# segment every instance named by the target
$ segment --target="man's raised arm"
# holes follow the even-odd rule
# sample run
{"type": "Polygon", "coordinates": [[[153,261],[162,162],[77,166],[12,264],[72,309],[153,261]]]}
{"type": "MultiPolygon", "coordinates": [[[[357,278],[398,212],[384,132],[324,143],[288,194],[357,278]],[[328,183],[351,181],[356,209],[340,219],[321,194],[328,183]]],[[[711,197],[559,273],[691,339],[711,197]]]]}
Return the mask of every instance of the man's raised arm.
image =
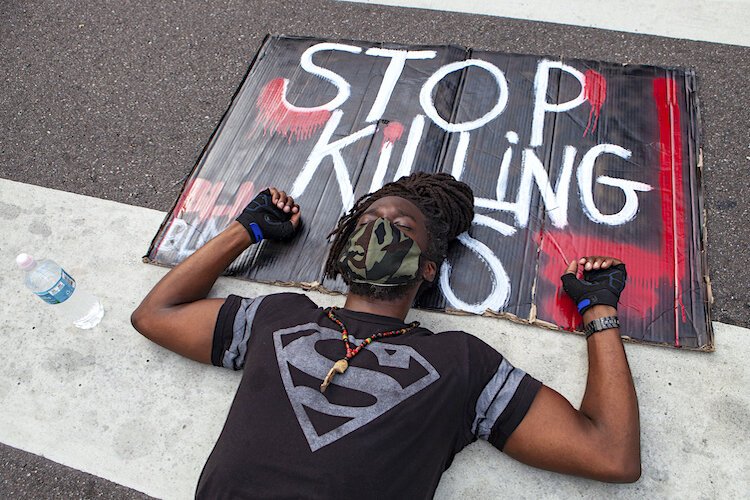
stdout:
{"type": "Polygon", "coordinates": [[[270,188],[258,194],[230,226],[167,273],[154,287],[131,315],[131,321],[135,329],[155,343],[189,358],[210,364],[213,332],[218,314],[224,299],[205,299],[218,277],[244,250],[265,238],[283,240],[291,238],[299,225],[301,215],[299,207],[285,192],[270,188]]]}
{"type": "Polygon", "coordinates": [[[517,460],[539,468],[611,482],[634,482],[641,476],[639,412],[635,389],[618,328],[609,320],[602,319],[616,316],[616,306],[626,278],[625,267],[619,260],[607,257],[588,257],[570,263],[563,278],[565,289],[574,300],[582,313],[584,326],[594,322],[592,326],[601,330],[588,336],[588,375],[585,393],[579,410],[575,410],[565,398],[555,391],[545,386],[541,388],[524,419],[508,439],[503,451],[517,460]],[[579,280],[576,276],[579,264],[584,266],[584,280],[579,280]]]}

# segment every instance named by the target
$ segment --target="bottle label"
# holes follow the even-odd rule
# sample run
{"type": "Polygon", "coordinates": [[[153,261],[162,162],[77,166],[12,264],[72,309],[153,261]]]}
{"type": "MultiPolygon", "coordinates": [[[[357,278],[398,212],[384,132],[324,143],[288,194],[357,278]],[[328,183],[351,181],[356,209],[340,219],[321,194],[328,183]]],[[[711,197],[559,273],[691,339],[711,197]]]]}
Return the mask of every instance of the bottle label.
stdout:
{"type": "Polygon", "coordinates": [[[43,292],[35,292],[42,300],[50,304],[57,304],[66,301],[74,292],[76,285],[75,280],[63,270],[61,270],[61,276],[55,285],[43,292]]]}

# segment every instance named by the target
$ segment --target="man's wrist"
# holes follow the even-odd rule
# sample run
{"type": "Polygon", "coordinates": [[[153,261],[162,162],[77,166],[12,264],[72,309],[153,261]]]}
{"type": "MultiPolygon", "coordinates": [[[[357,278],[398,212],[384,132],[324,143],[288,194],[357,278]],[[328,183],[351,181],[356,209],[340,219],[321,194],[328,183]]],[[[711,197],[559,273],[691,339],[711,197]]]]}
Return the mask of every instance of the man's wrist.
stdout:
{"type": "Polygon", "coordinates": [[[617,309],[614,307],[606,305],[595,305],[586,310],[583,314],[583,324],[585,325],[592,321],[596,319],[605,317],[610,316],[617,316],[617,309]]]}
{"type": "Polygon", "coordinates": [[[227,228],[225,231],[233,236],[239,242],[247,247],[251,246],[254,243],[252,238],[249,233],[243,225],[237,221],[233,221],[227,228]]]}

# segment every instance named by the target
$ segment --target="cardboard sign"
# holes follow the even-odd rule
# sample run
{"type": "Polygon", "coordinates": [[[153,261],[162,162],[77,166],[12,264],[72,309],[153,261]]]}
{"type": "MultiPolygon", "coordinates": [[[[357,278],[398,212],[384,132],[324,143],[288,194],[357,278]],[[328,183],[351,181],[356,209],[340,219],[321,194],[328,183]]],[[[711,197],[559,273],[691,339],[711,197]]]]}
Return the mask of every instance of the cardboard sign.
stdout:
{"type": "Polygon", "coordinates": [[[417,307],[503,316],[567,330],[580,329],[581,320],[572,301],[562,292],[559,278],[570,259],[587,255],[613,255],[627,264],[629,279],[619,307],[623,336],[639,341],[703,350],[712,350],[700,183],[698,120],[695,75],[687,70],[478,51],[454,46],[402,46],[275,36],[268,37],[145,257],[149,262],[173,267],[226,227],[260,190],[273,185],[290,193],[301,206],[305,227],[291,244],[264,241],[246,251],[227,272],[251,280],[306,286],[336,292],[346,291],[342,281],[322,280],[330,230],[359,197],[414,171],[448,172],[474,189],[476,216],[471,229],[458,238],[440,272],[439,285],[420,298],[417,307]]]}

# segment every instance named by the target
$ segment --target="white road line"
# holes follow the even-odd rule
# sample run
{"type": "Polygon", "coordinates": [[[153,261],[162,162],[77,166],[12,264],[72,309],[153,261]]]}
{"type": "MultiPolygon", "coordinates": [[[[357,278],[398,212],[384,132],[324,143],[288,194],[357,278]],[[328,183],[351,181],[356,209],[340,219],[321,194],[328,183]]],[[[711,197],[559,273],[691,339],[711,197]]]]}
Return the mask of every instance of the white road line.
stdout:
{"type": "MultiPolygon", "coordinates": [[[[4,304],[0,333],[0,441],[160,498],[191,498],[203,465],[221,429],[241,374],[184,360],[141,337],[130,327],[129,314],[167,269],[143,264],[140,259],[164,216],[162,212],[0,179],[0,275],[4,304]],[[22,286],[13,258],[21,251],[42,253],[57,260],[85,287],[101,298],[107,310],[101,324],[92,330],[78,330],[57,318],[52,306],[45,305],[22,286]]],[[[746,429],[744,408],[750,407],[749,330],[715,322],[716,352],[709,354],[631,344],[626,346],[638,391],[642,422],[644,477],[637,484],[617,486],[618,498],[641,499],[645,490],[657,489],[677,498],[704,496],[738,499],[750,491],[747,474],[750,440],[736,440],[746,429]]],[[[486,342],[576,404],[582,397],[586,375],[586,346],[583,338],[491,318],[454,316],[418,311],[409,316],[428,325],[479,332],[486,342]]],[[[475,443],[458,455],[440,483],[436,499],[514,497],[576,497],[601,498],[613,495],[610,485],[538,471],[510,460],[485,443],[475,443]]],[[[212,294],[223,297],[230,293],[252,296],[286,289],[225,278],[219,280],[212,294]]],[[[320,304],[342,305],[341,298],[309,293],[320,304]]]]}
{"type": "Polygon", "coordinates": [[[508,1],[468,0],[344,0],[364,3],[468,13],[564,24],[701,41],[750,46],[750,0],[719,1],[715,0],[641,0],[619,1],[572,0],[568,1],[552,0],[508,1]]]}

